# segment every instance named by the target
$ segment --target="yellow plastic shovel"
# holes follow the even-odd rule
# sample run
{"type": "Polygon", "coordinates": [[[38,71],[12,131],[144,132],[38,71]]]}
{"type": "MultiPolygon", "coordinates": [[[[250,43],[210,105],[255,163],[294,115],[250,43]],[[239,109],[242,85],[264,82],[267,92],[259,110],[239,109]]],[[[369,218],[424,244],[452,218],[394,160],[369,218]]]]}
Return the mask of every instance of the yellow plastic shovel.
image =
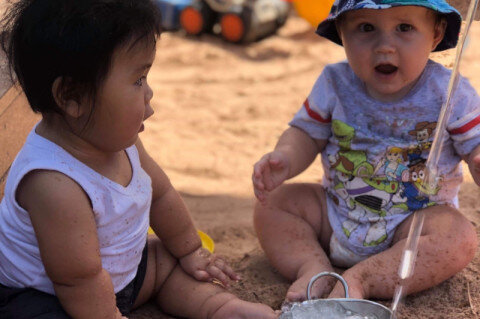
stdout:
{"type": "MultiPolygon", "coordinates": [[[[210,236],[203,232],[199,230],[197,230],[202,242],[202,246],[206,249],[212,253],[214,252],[214,246],[215,246],[214,242],[210,236]]],[[[149,228],[148,230],[148,234],[154,234],[154,232],[152,228],[149,228]]]]}

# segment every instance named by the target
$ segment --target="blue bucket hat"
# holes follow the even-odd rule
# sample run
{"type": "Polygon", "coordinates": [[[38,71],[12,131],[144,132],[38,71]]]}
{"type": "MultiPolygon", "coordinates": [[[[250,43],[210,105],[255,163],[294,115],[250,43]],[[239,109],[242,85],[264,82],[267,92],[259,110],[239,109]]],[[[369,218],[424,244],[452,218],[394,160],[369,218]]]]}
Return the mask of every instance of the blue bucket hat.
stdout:
{"type": "Polygon", "coordinates": [[[330,40],[340,45],[342,45],[335,23],[336,19],[342,14],[348,11],[362,9],[386,9],[398,6],[421,6],[427,8],[444,15],[447,21],[447,25],[444,37],[434,51],[441,51],[455,47],[458,41],[462,18],[459,12],[444,0],[336,0],[332,7],[329,16],[323,21],[319,25],[316,31],[317,34],[330,40]]]}

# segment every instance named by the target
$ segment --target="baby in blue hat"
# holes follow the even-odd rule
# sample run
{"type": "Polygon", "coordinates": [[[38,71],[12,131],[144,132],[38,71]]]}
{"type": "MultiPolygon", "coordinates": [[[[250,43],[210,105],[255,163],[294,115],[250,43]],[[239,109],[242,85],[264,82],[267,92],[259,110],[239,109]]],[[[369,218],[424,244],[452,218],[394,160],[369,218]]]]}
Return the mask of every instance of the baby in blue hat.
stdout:
{"type": "MultiPolygon", "coordinates": [[[[461,161],[465,159],[476,183],[480,185],[480,97],[465,78],[461,78],[452,100],[453,112],[450,116],[438,166],[437,183],[426,183],[426,162],[431,148],[441,107],[445,101],[451,71],[429,59],[430,53],[456,47],[461,24],[461,14],[443,0],[337,0],[328,18],[318,25],[317,34],[345,47],[347,61],[326,66],[304,103],[291,121],[272,152],[266,154],[255,164],[252,177],[255,194],[259,201],[255,209],[255,227],[261,244],[273,266],[284,276],[293,282],[287,293],[286,301],[299,301],[305,299],[307,285],[312,276],[322,271],[332,271],[334,266],[346,268],[343,276],[349,284],[351,298],[391,298],[399,281],[398,270],[409,227],[415,214],[424,214],[425,220],[419,244],[415,271],[406,289],[408,294],[424,290],[439,284],[464,268],[473,259],[477,246],[477,238],[473,225],[458,211],[458,191],[462,180],[461,161]],[[321,184],[282,184],[306,169],[320,152],[325,175],[321,184]]],[[[344,297],[343,287],[331,279],[323,278],[314,285],[313,296],[344,297]]]]}

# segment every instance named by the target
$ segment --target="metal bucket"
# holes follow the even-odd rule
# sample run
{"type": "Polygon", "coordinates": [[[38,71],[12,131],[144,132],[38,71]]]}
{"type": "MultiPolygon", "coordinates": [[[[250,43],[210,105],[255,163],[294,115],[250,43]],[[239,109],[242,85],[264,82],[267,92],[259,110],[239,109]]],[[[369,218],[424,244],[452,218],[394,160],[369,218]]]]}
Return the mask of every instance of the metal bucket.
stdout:
{"type": "Polygon", "coordinates": [[[336,273],[332,272],[323,272],[312,277],[307,288],[307,300],[303,302],[295,302],[283,309],[279,319],[357,319],[389,319],[393,318],[391,310],[380,304],[367,300],[349,298],[348,291],[348,286],[343,277],[336,273]],[[345,290],[345,298],[325,299],[311,299],[311,289],[315,281],[324,276],[331,276],[335,277],[341,281],[345,290]]]}

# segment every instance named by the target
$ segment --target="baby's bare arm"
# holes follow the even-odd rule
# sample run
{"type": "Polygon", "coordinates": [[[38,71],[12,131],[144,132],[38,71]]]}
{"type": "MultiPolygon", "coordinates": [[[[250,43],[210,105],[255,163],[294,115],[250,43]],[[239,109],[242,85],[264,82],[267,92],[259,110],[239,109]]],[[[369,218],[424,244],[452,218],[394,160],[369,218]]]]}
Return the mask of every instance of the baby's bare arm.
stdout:
{"type": "Polygon", "coordinates": [[[282,134],[275,148],[275,151],[279,151],[283,153],[288,157],[290,165],[289,174],[288,178],[291,178],[299,174],[307,168],[313,161],[319,153],[323,150],[327,143],[327,140],[317,140],[313,139],[305,132],[295,127],[290,127],[282,134]]]}
{"type": "Polygon", "coordinates": [[[254,164],[252,176],[252,181],[255,195],[262,204],[265,204],[269,193],[273,191],[287,180],[296,176],[306,169],[313,161],[319,152],[323,150],[327,142],[326,140],[316,140],[312,138],[305,132],[295,127],[291,127],[283,132],[274,150],[266,154],[258,161],[254,164]]]}
{"type": "Polygon", "coordinates": [[[116,302],[110,275],[102,268],[95,221],[89,199],[80,186],[68,177],[58,172],[42,170],[30,172],[22,181],[17,192],[17,199],[20,205],[29,213],[39,245],[42,261],[48,274],[54,285],[55,292],[66,312],[73,318],[120,318],[121,316],[116,306],[116,302]]]}
{"type": "Polygon", "coordinates": [[[153,190],[150,223],[157,236],[159,236],[166,248],[177,258],[183,257],[200,248],[202,244],[190,215],[183,201],[178,193],[173,187],[165,173],[153,159],[148,155],[140,140],[136,144],[140,158],[142,167],[152,179],[152,186],[153,190]]]}
{"type": "Polygon", "coordinates": [[[469,155],[463,156],[463,158],[467,163],[469,167],[470,172],[476,184],[480,186],[480,146],[479,144],[469,155]]]}
{"type": "Polygon", "coordinates": [[[153,190],[150,223],[157,236],[162,240],[163,244],[173,256],[177,258],[183,270],[195,279],[202,281],[210,281],[215,278],[221,281],[223,284],[228,285],[229,280],[235,280],[240,279],[235,273],[223,260],[202,247],[202,243],[188,210],[177,191],[174,189],[166,175],[156,162],[150,157],[139,140],[136,144],[143,169],[148,173],[152,180],[152,186],[153,190]]]}

